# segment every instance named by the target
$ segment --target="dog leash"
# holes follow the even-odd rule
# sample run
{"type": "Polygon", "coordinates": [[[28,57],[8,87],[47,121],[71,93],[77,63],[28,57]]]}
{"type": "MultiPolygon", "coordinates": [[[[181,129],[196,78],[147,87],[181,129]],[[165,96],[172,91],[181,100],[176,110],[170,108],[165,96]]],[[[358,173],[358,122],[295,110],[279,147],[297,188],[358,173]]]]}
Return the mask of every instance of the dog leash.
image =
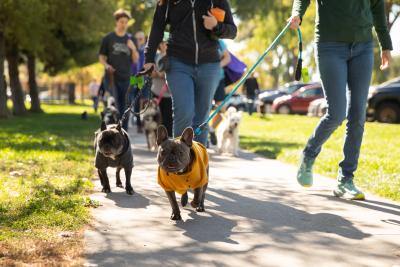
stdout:
{"type": "Polygon", "coordinates": [[[129,105],[127,109],[126,109],[118,122],[122,125],[124,121],[128,119],[129,118],[129,114],[131,113],[135,115],[140,115],[144,113],[148,108],[149,107],[152,96],[151,90],[150,90],[147,104],[146,105],[142,111],[136,112],[134,111],[135,103],[139,100],[142,95],[142,90],[146,85],[149,89],[151,86],[151,78],[149,77],[144,77],[149,74],[153,72],[153,67],[145,71],[142,71],[131,77],[130,82],[130,84],[125,97],[126,100],[129,105]],[[129,94],[134,86],[135,86],[139,89],[138,93],[131,102],[130,105],[128,102],[129,94]]]}
{"type": "MultiPolygon", "coordinates": [[[[241,79],[236,85],[233,90],[229,93],[219,106],[213,112],[206,121],[196,128],[194,132],[196,136],[199,136],[208,124],[217,114],[227,102],[252,73],[264,59],[277,45],[282,37],[288,30],[291,24],[290,21],[279,34],[268,48],[261,56],[257,61],[250,69],[241,79]]],[[[298,82],[301,78],[302,64],[302,34],[299,26],[297,31],[298,35],[299,43],[299,52],[298,61],[295,74],[295,78],[298,82]]]]}

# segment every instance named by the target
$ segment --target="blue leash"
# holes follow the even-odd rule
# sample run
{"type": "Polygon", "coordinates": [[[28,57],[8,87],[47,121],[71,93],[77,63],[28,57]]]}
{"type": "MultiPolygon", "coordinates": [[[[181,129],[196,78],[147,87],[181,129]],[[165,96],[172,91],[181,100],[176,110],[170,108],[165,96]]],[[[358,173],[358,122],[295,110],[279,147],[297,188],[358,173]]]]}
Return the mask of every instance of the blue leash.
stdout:
{"type": "MultiPolygon", "coordinates": [[[[195,135],[198,136],[202,133],[203,129],[207,126],[209,122],[213,119],[226,103],[233,95],[246,80],[249,76],[272,50],[274,49],[284,34],[286,33],[290,26],[289,22],[282,31],[278,35],[269,47],[257,61],[250,69],[241,79],[237,84],[233,90],[229,93],[223,101],[209,117],[207,120],[195,129],[195,135]]],[[[300,80],[301,75],[302,63],[302,34],[300,28],[296,31],[298,32],[299,44],[299,51],[298,64],[296,70],[296,80],[300,80]],[[299,75],[300,72],[300,77],[299,75]]]]}

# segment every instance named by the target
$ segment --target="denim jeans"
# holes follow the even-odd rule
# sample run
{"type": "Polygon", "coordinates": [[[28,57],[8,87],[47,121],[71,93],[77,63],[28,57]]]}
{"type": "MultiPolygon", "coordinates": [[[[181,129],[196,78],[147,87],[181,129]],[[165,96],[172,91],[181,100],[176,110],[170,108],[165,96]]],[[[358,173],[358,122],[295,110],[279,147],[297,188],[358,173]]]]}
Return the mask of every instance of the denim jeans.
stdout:
{"type": "MultiPolygon", "coordinates": [[[[129,79],[127,80],[121,80],[115,79],[114,82],[114,91],[112,94],[114,97],[116,102],[117,108],[120,114],[121,117],[125,111],[127,107],[127,102],[126,95],[130,82],[129,84],[129,79]]],[[[128,128],[128,119],[127,119],[123,122],[122,126],[126,131],[128,128]]]]}
{"type": "MultiPolygon", "coordinates": [[[[174,137],[180,136],[186,127],[193,127],[194,129],[206,121],[210,113],[213,98],[220,79],[220,66],[219,62],[215,63],[208,63],[196,65],[187,64],[174,57],[170,57],[169,68],[166,74],[167,82],[172,95],[173,107],[173,127],[174,137]]],[[[206,146],[208,135],[208,128],[202,131],[201,135],[195,137],[195,140],[206,146]]]]}
{"type": "Polygon", "coordinates": [[[323,145],[331,135],[342,123],[347,118],[345,141],[343,149],[344,158],[339,165],[339,169],[338,180],[345,181],[349,179],[353,179],[357,167],[364,130],[364,126],[366,118],[366,106],[373,65],[373,42],[367,42],[349,43],[337,42],[321,42],[316,44],[316,60],[320,73],[325,96],[328,104],[328,109],[326,114],[320,121],[317,127],[308,142],[304,150],[304,156],[315,159],[320,152],[323,145]]]}

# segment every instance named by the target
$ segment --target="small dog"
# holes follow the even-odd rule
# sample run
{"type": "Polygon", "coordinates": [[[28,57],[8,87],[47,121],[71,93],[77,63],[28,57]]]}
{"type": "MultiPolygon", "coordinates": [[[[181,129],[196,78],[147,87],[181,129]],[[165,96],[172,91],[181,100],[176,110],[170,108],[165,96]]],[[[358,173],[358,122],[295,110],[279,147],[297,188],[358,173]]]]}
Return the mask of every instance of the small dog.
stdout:
{"type": "Polygon", "coordinates": [[[239,126],[241,121],[242,115],[242,111],[238,112],[235,107],[229,107],[227,111],[223,115],[223,120],[217,129],[218,151],[220,154],[224,153],[228,153],[234,156],[238,156],[239,146],[239,126]]]}
{"type": "Polygon", "coordinates": [[[109,97],[107,101],[107,106],[101,114],[101,118],[103,122],[104,121],[106,125],[115,124],[117,124],[120,116],[120,114],[117,108],[116,107],[116,103],[114,97],[109,97]]]}
{"type": "Polygon", "coordinates": [[[145,132],[148,148],[151,151],[155,151],[157,148],[157,141],[156,143],[157,135],[157,129],[158,127],[161,123],[161,114],[157,104],[155,101],[150,101],[147,108],[144,112],[142,121],[145,132]]]}
{"type": "Polygon", "coordinates": [[[104,121],[103,121],[99,130],[95,132],[95,140],[94,142],[96,155],[95,158],[95,165],[98,170],[98,172],[102,187],[102,192],[109,193],[111,192],[108,176],[106,171],[107,167],[116,167],[116,187],[123,187],[120,178],[120,170],[124,168],[126,180],[125,187],[127,194],[132,195],[134,192],[130,181],[133,167],[133,155],[128,135],[126,131],[122,129],[121,124],[112,124],[107,126],[104,121]]]}
{"type": "Polygon", "coordinates": [[[194,189],[194,198],[190,205],[198,212],[205,212],[204,206],[205,194],[207,189],[209,172],[208,171],[208,156],[206,148],[201,144],[193,141],[194,133],[192,128],[186,128],[179,139],[168,139],[168,135],[167,130],[164,126],[160,125],[157,132],[157,139],[158,151],[157,160],[159,165],[158,170],[158,183],[165,191],[169,200],[172,210],[171,220],[182,220],[179,207],[176,199],[175,192],[182,194],[181,203],[183,207],[187,205],[188,199],[187,190],[194,189]]]}

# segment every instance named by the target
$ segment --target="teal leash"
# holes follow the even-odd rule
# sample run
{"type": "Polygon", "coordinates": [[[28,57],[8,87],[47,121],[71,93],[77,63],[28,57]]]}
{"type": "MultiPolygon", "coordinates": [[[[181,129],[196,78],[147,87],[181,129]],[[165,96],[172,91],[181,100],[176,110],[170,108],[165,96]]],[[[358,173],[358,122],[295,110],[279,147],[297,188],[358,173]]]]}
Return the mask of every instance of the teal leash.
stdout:
{"type": "MultiPolygon", "coordinates": [[[[275,48],[284,34],[286,33],[290,26],[289,22],[284,28],[278,35],[272,43],[268,48],[257,61],[250,69],[241,79],[236,85],[233,90],[229,93],[223,101],[213,112],[206,121],[196,128],[194,132],[196,136],[199,136],[207,125],[213,119],[226,103],[234,94],[246,80],[250,75],[273,49],[275,48]]],[[[301,73],[302,50],[302,34],[300,28],[298,28],[299,48],[299,53],[298,64],[296,70],[296,80],[298,79],[297,75],[299,67],[300,62],[300,75],[301,73]]]]}

